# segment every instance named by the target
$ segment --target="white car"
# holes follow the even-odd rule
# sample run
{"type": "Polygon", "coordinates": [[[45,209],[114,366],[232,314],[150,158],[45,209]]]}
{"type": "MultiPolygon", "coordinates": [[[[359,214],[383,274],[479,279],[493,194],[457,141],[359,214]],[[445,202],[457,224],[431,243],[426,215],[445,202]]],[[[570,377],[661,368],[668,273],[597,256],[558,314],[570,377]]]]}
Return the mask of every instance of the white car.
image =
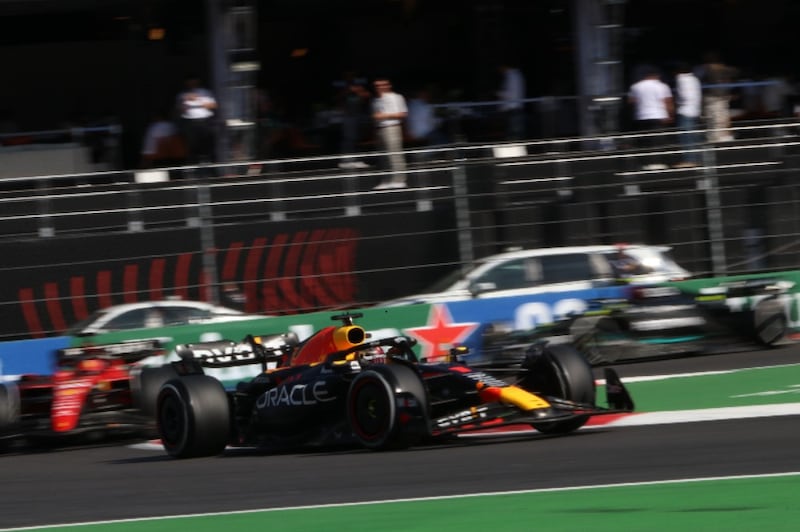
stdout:
{"type": "Polygon", "coordinates": [[[116,331],[162,327],[191,324],[212,323],[260,318],[265,316],[244,313],[234,309],[199,301],[177,300],[169,300],[148,301],[111,306],[96,311],[67,330],[67,334],[74,336],[82,336],[116,331]]]}
{"type": "Polygon", "coordinates": [[[418,303],[431,303],[472,299],[504,297],[586,289],[609,285],[620,281],[643,284],[690,278],[690,273],[676,263],[669,255],[670,248],[666,246],[628,245],[598,245],[590,246],[544,248],[512,251],[487,257],[477,261],[467,269],[454,272],[441,280],[424,293],[399,298],[384,302],[378,306],[394,306],[418,303]]]}

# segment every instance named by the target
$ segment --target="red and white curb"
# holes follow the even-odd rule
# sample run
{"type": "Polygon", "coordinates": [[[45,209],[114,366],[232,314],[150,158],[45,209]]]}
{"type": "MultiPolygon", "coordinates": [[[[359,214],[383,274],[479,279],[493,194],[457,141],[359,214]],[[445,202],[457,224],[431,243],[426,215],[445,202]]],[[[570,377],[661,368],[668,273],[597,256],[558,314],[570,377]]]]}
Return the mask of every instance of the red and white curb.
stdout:
{"type": "Polygon", "coordinates": [[[608,416],[598,416],[590,420],[587,426],[629,426],[667,424],[712,421],[794,415],[800,415],[800,403],[788,403],[784,404],[757,405],[674,411],[634,413],[608,416]]]}
{"type": "MultiPolygon", "coordinates": [[[[611,414],[592,417],[581,430],[609,427],[625,427],[700,422],[781,416],[800,415],[800,403],[780,404],[715,408],[688,410],[655,412],[611,414]]],[[[501,434],[520,434],[536,432],[532,428],[522,425],[513,425],[505,427],[485,431],[462,435],[468,437],[478,437],[501,434]]]]}

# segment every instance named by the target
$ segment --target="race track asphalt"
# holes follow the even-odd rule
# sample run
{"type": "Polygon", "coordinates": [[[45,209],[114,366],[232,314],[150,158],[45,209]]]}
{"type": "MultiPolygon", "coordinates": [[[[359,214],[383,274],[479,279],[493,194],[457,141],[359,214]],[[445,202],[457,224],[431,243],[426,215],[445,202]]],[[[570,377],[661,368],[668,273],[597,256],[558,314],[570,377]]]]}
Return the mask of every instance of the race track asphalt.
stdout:
{"type": "MultiPolygon", "coordinates": [[[[161,452],[136,448],[123,444],[0,455],[0,528],[76,522],[322,504],[600,484],[800,471],[800,415],[763,418],[646,426],[593,428],[563,438],[534,435],[464,440],[452,445],[414,448],[406,451],[379,453],[360,450],[326,450],[269,455],[246,452],[229,452],[219,457],[180,461],[169,459],[161,452]]],[[[622,377],[702,371],[795,363],[800,359],[800,345],[766,351],[642,363],[617,366],[622,377]]]]}

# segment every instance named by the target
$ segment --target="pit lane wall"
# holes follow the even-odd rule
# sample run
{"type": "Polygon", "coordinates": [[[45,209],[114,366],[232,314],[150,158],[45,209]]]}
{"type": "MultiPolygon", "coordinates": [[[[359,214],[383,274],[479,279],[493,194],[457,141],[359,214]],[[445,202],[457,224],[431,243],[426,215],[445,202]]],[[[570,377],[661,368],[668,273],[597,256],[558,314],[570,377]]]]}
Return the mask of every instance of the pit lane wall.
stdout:
{"type": "MultiPolygon", "coordinates": [[[[481,337],[488,325],[499,323],[517,330],[529,329],[569,313],[584,310],[590,299],[623,297],[625,286],[609,286],[585,290],[576,290],[536,295],[466,300],[435,304],[419,304],[394,307],[375,307],[349,311],[364,314],[356,321],[376,338],[400,334],[405,334],[418,339],[417,354],[429,358],[445,355],[454,344],[469,347],[471,357],[480,357],[481,337]]],[[[146,338],[159,338],[169,353],[177,344],[224,339],[239,341],[248,334],[261,335],[294,331],[302,339],[335,322],[330,319],[342,311],[325,311],[295,315],[258,318],[252,320],[206,325],[193,325],[102,334],[92,338],[93,343],[107,343],[146,338]]],[[[48,373],[52,371],[55,350],[63,347],[79,345],[86,339],[66,337],[0,343],[0,376],[10,380],[21,373],[48,373]]],[[[682,281],[672,283],[688,293],[697,294],[704,288],[747,279],[776,278],[794,283],[784,301],[790,328],[800,331],[800,269],[766,274],[744,275],[682,281]]],[[[230,381],[252,375],[258,368],[239,367],[213,371],[221,380],[230,381]]],[[[739,310],[747,310],[756,302],[756,298],[736,298],[727,302],[739,310]]],[[[150,364],[159,364],[165,360],[150,360],[150,364]]]]}

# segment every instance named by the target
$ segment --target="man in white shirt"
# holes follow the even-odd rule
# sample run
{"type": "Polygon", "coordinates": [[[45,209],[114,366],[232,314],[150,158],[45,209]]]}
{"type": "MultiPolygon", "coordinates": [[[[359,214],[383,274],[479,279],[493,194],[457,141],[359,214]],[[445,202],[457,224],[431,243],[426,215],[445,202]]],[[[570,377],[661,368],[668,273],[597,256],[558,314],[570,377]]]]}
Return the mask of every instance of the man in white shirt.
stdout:
{"type": "Polygon", "coordinates": [[[372,104],[373,116],[377,129],[377,135],[382,150],[387,152],[392,173],[391,177],[382,181],[375,189],[402,188],[406,187],[406,165],[403,151],[403,122],[406,118],[408,113],[406,102],[403,96],[397,93],[393,92],[391,84],[387,78],[378,78],[373,82],[377,95],[372,104]]]}
{"type": "Polygon", "coordinates": [[[698,130],[702,106],[702,89],[700,81],[694,74],[688,64],[682,63],[678,65],[675,83],[677,102],[677,126],[681,130],[680,139],[683,154],[682,161],[674,166],[679,167],[691,167],[698,166],[700,159],[697,151],[700,139],[700,134],[698,130]]]}
{"type": "Polygon", "coordinates": [[[200,80],[195,76],[189,76],[186,80],[185,90],[178,95],[177,107],[181,118],[181,127],[187,146],[189,162],[194,164],[204,162],[209,162],[213,160],[215,133],[214,117],[217,109],[217,102],[212,93],[208,90],[200,86],[200,80]]]}
{"type": "MultiPolygon", "coordinates": [[[[628,100],[634,108],[634,122],[637,130],[648,133],[666,126],[673,121],[674,104],[672,92],[669,86],[661,81],[658,71],[650,67],[646,72],[645,77],[631,86],[629,91],[628,100]]],[[[646,135],[640,139],[640,146],[651,151],[659,142],[659,137],[654,135],[646,135]]],[[[666,165],[658,163],[645,164],[644,170],[657,170],[666,168],[666,165]]]]}

